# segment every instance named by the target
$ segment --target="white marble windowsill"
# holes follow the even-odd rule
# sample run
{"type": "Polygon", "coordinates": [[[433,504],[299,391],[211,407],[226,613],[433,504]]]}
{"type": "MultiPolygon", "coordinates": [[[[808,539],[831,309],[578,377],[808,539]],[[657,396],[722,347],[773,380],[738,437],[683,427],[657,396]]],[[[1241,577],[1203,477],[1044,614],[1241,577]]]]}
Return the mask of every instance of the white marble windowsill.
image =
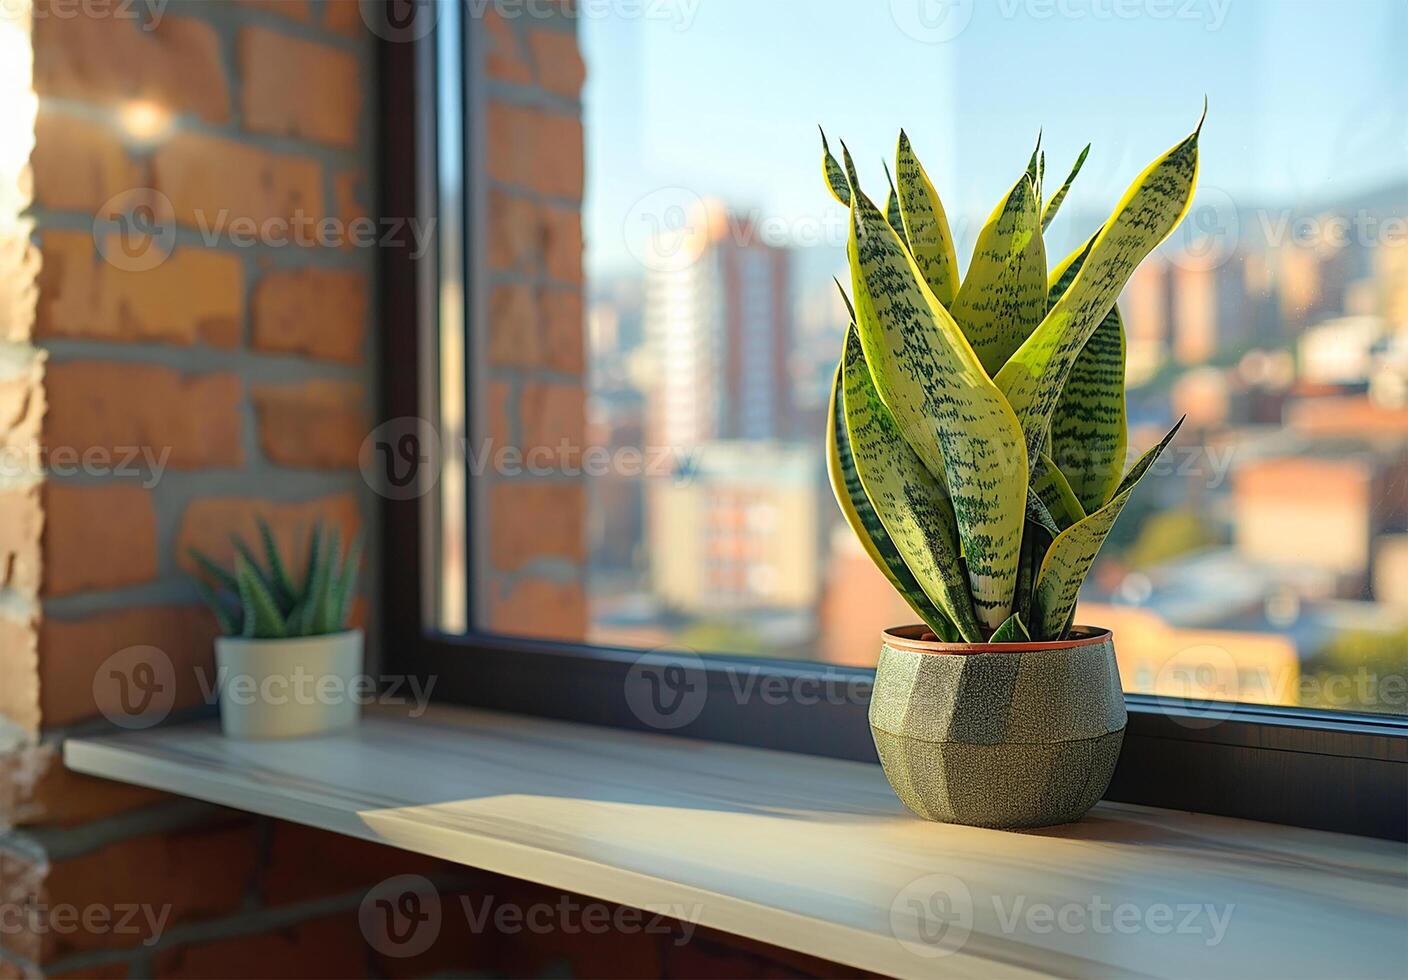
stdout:
{"type": "Polygon", "coordinates": [[[1028,832],[1000,832],[922,822],[902,809],[877,766],[461,709],[437,708],[420,719],[374,714],[349,734],[297,741],[240,742],[223,739],[214,724],[179,726],[65,743],[69,768],[384,843],[625,905],[671,912],[705,925],[874,972],[902,977],[1137,976],[1189,978],[1396,977],[1408,976],[1408,848],[1391,842],[1120,804],[1101,804],[1079,824],[1028,832]]]}

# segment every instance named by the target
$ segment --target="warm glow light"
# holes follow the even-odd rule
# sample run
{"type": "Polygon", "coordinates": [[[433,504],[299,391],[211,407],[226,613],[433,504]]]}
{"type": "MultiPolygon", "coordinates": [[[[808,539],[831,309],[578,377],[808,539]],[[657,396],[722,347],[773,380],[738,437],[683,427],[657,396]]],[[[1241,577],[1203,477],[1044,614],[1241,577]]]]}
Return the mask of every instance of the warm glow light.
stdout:
{"type": "Polygon", "coordinates": [[[163,137],[170,127],[172,120],[171,115],[164,107],[147,100],[127,102],[120,110],[119,115],[121,125],[132,139],[143,142],[153,142],[163,137]]]}

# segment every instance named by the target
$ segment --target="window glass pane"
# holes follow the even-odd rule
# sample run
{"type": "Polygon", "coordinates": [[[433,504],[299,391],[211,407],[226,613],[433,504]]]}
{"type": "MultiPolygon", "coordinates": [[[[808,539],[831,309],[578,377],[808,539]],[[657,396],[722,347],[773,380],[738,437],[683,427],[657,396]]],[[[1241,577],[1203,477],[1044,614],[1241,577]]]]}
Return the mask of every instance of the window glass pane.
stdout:
{"type": "MultiPolygon", "coordinates": [[[[1040,129],[1049,197],[1086,141],[1092,152],[1046,239],[1050,265],[1086,240],[1144,165],[1191,130],[1209,97],[1195,209],[1124,290],[1131,458],[1186,415],[1183,431],[1118,522],[1084,588],[1077,621],[1114,628],[1127,691],[1404,713],[1408,640],[1408,58],[1408,8],[1396,0],[1337,2],[939,0],[672,0],[585,7],[573,23],[585,61],[585,442],[603,466],[586,472],[584,526],[534,530],[580,537],[581,556],[556,553],[507,575],[486,556],[478,627],[645,648],[665,646],[871,665],[882,628],[914,620],[843,523],[826,480],[822,447],[827,394],[847,320],[832,277],[849,286],[844,254],[847,216],[822,183],[817,125],[854,150],[863,185],[879,199],[899,128],[905,127],[944,200],[965,269],[980,225],[1025,165],[1040,129]],[[581,587],[581,615],[564,628],[557,611],[573,604],[581,587]],[[505,607],[543,608],[541,619],[505,607]]],[[[532,412],[568,411],[531,380],[492,373],[478,401],[491,421],[503,396],[541,399],[532,412]]],[[[498,482],[479,493],[488,535],[525,499],[498,482]]],[[[553,490],[533,486],[533,506],[554,508],[553,490]]]]}

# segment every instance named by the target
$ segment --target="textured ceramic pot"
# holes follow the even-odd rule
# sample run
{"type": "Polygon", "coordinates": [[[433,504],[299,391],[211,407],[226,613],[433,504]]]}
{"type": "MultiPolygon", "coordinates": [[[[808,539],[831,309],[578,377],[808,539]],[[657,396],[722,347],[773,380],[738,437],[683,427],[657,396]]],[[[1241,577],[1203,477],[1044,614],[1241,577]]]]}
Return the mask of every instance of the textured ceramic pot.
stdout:
{"type": "Polygon", "coordinates": [[[216,640],[216,660],[222,730],[226,736],[237,738],[285,738],[324,734],[355,726],[371,680],[363,674],[363,634],[359,629],[332,634],[284,639],[250,639],[223,636],[216,640]]]}
{"type": "Polygon", "coordinates": [[[912,812],[926,819],[994,828],[1028,827],[1070,822],[1083,816],[1106,790],[1119,754],[1127,717],[1110,631],[1077,626],[1070,640],[1011,644],[952,644],[920,639],[929,631],[918,625],[886,630],[868,717],[885,774],[897,795],[912,812]]]}

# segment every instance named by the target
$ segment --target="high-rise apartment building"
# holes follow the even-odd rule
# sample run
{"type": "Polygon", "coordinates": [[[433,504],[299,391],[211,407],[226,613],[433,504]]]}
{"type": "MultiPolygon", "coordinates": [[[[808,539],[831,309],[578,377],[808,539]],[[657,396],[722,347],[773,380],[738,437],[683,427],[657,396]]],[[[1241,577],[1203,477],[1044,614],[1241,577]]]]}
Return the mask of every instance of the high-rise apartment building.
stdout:
{"type": "Polygon", "coordinates": [[[648,390],[647,437],[658,445],[686,447],[718,439],[775,439],[793,436],[791,388],[788,361],[792,331],[789,251],[763,242],[747,219],[729,215],[718,205],[706,204],[688,219],[689,232],[677,248],[667,242],[659,247],[646,279],[645,332],[654,375],[648,390]]]}

